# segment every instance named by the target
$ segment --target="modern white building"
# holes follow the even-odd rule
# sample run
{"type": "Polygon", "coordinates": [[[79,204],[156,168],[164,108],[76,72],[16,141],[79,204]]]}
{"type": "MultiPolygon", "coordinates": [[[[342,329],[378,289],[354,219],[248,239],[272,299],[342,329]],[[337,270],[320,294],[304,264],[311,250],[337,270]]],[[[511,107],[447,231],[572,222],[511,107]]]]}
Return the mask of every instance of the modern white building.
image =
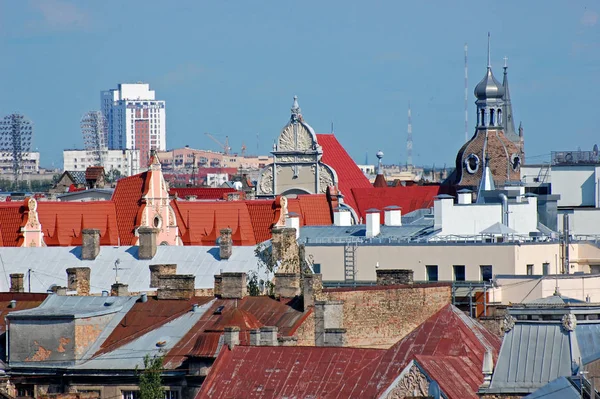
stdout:
{"type": "MultiPolygon", "coordinates": [[[[119,171],[122,176],[129,176],[140,173],[140,150],[108,150],[102,155],[104,166],[106,173],[110,173],[111,170],[115,169],[119,171]]],[[[94,159],[86,150],[64,150],[63,153],[64,170],[69,171],[84,171],[91,166],[95,166],[94,159]]]]}
{"type": "Polygon", "coordinates": [[[101,92],[101,110],[107,122],[108,130],[108,146],[109,150],[138,149],[140,155],[139,162],[142,167],[146,166],[149,158],[150,150],[154,149],[162,151],[166,150],[166,124],[165,101],[156,100],[155,92],[149,88],[149,83],[123,83],[118,85],[118,89],[112,89],[101,92]]]}
{"type": "MultiPolygon", "coordinates": [[[[40,153],[36,151],[23,154],[22,165],[22,169],[21,173],[38,173],[40,169],[40,153]]],[[[13,174],[13,154],[10,152],[0,152],[0,169],[1,173],[6,173],[13,174]]]]}

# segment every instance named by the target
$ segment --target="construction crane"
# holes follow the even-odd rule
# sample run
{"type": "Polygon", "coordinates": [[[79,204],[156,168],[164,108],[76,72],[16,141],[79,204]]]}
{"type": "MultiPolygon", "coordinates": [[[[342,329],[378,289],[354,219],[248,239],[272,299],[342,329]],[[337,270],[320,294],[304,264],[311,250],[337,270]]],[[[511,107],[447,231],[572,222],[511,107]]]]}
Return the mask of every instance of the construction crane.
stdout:
{"type": "Polygon", "coordinates": [[[205,133],[206,137],[207,136],[216,143],[222,148],[225,155],[229,155],[230,150],[231,148],[229,145],[228,136],[225,137],[225,144],[221,143],[220,141],[210,134],[209,133],[205,133]]]}

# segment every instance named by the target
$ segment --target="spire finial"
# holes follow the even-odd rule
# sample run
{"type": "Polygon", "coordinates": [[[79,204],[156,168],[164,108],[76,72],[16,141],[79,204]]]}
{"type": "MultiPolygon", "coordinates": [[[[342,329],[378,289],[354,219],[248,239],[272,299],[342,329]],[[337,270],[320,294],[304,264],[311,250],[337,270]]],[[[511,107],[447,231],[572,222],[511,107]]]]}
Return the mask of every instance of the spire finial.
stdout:
{"type": "Polygon", "coordinates": [[[299,119],[301,114],[301,110],[297,101],[298,97],[297,95],[294,95],[293,100],[294,98],[293,104],[291,109],[292,117],[292,121],[295,121],[299,119]]]}
{"type": "Polygon", "coordinates": [[[487,67],[490,68],[491,68],[491,64],[490,47],[490,32],[488,32],[488,43],[487,60],[487,67]]]}
{"type": "Polygon", "coordinates": [[[502,59],[504,59],[504,67],[503,67],[505,70],[505,72],[508,67],[507,60],[508,62],[508,57],[506,56],[502,59]]]}

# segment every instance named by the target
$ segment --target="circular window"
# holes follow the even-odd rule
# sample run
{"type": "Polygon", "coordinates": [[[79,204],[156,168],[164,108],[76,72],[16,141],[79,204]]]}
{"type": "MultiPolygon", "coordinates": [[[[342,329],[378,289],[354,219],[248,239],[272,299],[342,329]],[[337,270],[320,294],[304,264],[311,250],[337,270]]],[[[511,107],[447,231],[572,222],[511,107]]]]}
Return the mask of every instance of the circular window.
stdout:
{"type": "Polygon", "coordinates": [[[511,166],[513,170],[514,171],[518,171],[520,167],[521,161],[520,156],[517,154],[512,154],[511,159],[511,166]]]}
{"type": "Polygon", "coordinates": [[[473,174],[477,172],[479,168],[480,161],[478,156],[474,154],[470,154],[465,160],[464,162],[467,170],[470,174],[473,174]]]}
{"type": "Polygon", "coordinates": [[[153,226],[156,228],[160,228],[161,226],[161,219],[159,215],[156,215],[153,220],[153,226]]]}

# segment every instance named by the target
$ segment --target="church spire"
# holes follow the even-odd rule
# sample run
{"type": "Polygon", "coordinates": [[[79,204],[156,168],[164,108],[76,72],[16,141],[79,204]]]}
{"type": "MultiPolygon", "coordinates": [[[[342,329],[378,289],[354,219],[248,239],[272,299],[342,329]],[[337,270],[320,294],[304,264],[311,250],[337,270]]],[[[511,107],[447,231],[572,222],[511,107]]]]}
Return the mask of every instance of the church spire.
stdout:
{"type": "Polygon", "coordinates": [[[516,132],[510,95],[508,79],[507,71],[508,67],[507,62],[508,58],[504,56],[503,79],[504,94],[503,101],[504,99],[503,114],[504,114],[503,125],[504,133],[508,139],[514,142],[518,142],[519,138],[516,132]]]}

